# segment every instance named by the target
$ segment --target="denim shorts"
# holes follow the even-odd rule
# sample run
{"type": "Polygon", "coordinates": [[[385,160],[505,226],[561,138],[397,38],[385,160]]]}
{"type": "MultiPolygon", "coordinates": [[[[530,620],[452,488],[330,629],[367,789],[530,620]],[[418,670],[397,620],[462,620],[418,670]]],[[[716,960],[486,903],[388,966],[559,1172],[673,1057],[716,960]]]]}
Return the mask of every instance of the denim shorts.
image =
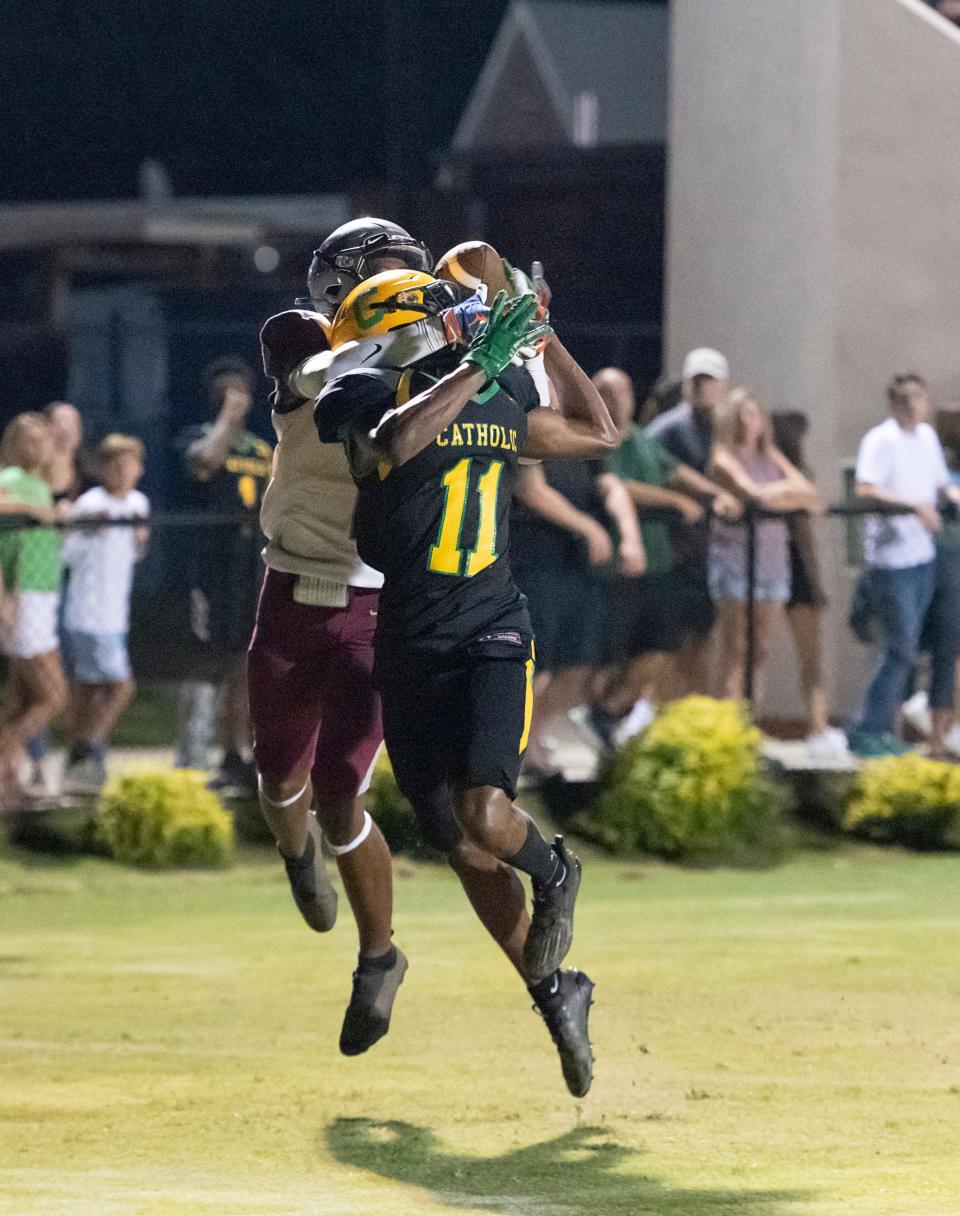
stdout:
{"type": "MultiPolygon", "coordinates": [[[[732,570],[722,562],[711,561],[709,565],[708,580],[711,597],[716,602],[727,599],[743,602],[747,602],[748,592],[747,578],[745,574],[732,570]]],[[[765,577],[758,572],[755,580],[754,597],[756,601],[788,602],[791,590],[789,574],[779,574],[765,577]]]]}
{"type": "Polygon", "coordinates": [[[108,684],[129,680],[131,673],[125,633],[114,633],[102,634],[65,630],[64,635],[68,668],[73,679],[81,684],[108,684]]]}

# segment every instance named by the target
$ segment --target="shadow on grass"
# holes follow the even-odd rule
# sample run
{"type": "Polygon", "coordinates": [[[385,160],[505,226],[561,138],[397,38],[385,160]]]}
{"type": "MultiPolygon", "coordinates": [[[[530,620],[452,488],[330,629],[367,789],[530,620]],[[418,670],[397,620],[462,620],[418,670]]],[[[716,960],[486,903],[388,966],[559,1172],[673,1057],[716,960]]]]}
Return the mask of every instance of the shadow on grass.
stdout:
{"type": "Polygon", "coordinates": [[[616,1143],[605,1128],[582,1126],[556,1137],[494,1157],[465,1156],[446,1152],[431,1129],[399,1121],[378,1121],[367,1118],[339,1118],[326,1128],[326,1145],[338,1163],[362,1169],[395,1181],[428,1189],[447,1206],[482,1210],[507,1216],[681,1216],[789,1216],[790,1205],[808,1197],[798,1192],[721,1189],[676,1189],[641,1173],[628,1173],[618,1168],[637,1156],[636,1152],[616,1143]]]}

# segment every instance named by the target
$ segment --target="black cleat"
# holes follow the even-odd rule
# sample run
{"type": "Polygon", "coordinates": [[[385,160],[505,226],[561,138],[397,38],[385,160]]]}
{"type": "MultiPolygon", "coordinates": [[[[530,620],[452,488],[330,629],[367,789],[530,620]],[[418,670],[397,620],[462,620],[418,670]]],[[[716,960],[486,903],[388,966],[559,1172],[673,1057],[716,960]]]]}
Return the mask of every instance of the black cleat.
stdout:
{"type": "Polygon", "coordinates": [[[371,968],[354,970],[352,995],[344,1018],[339,1045],[341,1053],[347,1056],[356,1056],[366,1051],[388,1032],[393,1003],[408,966],[407,959],[398,948],[393,947],[396,957],[392,966],[387,970],[371,968]]]}
{"type": "Polygon", "coordinates": [[[226,797],[240,798],[255,796],[258,788],[256,767],[253,762],[245,761],[238,753],[230,752],[224,756],[219,767],[207,783],[207,788],[219,793],[226,797]]]}
{"type": "Polygon", "coordinates": [[[317,932],[326,932],[333,928],[337,913],[337,892],[333,887],[325,866],[322,853],[322,833],[314,811],[309,811],[307,815],[307,848],[303,858],[293,861],[283,858],[294,901],[308,926],[317,932]]]}
{"type": "Polygon", "coordinates": [[[533,1006],[544,1020],[559,1053],[563,1075],[569,1092],[575,1097],[583,1098],[589,1090],[592,1080],[593,1056],[588,1034],[588,1021],[594,984],[585,973],[575,970],[566,970],[559,973],[557,991],[543,998],[533,1006]]]}
{"type": "Polygon", "coordinates": [[[561,881],[544,889],[534,891],[532,919],[524,947],[524,961],[527,983],[532,986],[551,974],[560,967],[572,944],[574,907],[579,889],[582,868],[579,859],[564,846],[562,836],[558,835],[553,846],[558,858],[564,865],[564,873],[561,881]]]}
{"type": "Polygon", "coordinates": [[[588,711],[586,721],[589,726],[601,741],[607,751],[615,751],[614,730],[618,722],[613,716],[599,706],[591,706],[588,711]]]}

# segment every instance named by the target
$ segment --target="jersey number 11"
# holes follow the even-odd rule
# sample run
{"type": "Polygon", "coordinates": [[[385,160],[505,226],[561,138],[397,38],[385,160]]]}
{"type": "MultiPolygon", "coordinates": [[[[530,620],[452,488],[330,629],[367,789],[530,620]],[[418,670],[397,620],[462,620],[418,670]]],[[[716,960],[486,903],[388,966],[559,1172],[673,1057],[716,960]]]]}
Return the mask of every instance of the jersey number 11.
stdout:
{"type": "Polygon", "coordinates": [[[444,575],[472,577],[496,561],[497,502],[499,487],[504,465],[502,461],[493,461],[477,481],[476,490],[480,498],[479,519],[475,543],[466,556],[466,567],[464,571],[464,551],[461,545],[461,534],[470,484],[470,476],[473,458],[463,458],[440,479],[444,490],[444,507],[437,540],[430,550],[428,569],[444,575]]]}

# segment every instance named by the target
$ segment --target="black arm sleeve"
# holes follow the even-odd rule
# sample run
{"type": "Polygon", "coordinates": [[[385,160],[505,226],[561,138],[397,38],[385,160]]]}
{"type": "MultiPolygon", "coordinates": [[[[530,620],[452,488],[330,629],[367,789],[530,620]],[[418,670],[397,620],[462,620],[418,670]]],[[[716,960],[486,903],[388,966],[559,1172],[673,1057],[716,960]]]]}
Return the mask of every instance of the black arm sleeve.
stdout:
{"type": "Polygon", "coordinates": [[[525,368],[510,364],[497,376],[498,384],[518,403],[525,413],[530,413],[533,409],[540,408],[540,399],[538,390],[532,376],[525,368]]]}
{"type": "Polygon", "coordinates": [[[350,431],[368,431],[374,428],[385,414],[395,406],[398,373],[374,373],[358,371],[346,373],[329,382],[317,397],[314,418],[320,440],[325,443],[342,442],[350,431]]]}

